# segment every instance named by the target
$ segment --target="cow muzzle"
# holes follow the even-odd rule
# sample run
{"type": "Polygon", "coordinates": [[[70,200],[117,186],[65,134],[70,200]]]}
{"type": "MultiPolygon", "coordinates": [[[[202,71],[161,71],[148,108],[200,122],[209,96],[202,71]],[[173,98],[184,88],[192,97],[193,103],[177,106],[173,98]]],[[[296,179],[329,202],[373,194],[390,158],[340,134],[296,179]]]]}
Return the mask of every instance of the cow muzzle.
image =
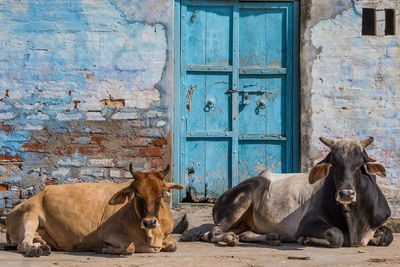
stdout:
{"type": "Polygon", "coordinates": [[[146,218],[142,220],[141,225],[143,229],[153,229],[159,227],[160,225],[157,219],[158,218],[146,218]]]}
{"type": "Polygon", "coordinates": [[[342,204],[349,204],[355,202],[356,202],[356,192],[352,189],[342,189],[337,192],[336,200],[342,204]]]}

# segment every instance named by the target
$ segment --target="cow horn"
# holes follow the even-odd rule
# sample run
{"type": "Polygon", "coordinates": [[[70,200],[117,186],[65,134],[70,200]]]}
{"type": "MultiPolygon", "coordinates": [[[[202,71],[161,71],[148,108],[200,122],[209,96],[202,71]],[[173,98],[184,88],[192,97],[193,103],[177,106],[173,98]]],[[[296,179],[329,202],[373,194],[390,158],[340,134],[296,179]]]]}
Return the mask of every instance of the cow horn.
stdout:
{"type": "Polygon", "coordinates": [[[164,170],[162,171],[161,172],[164,177],[168,174],[170,169],[170,165],[168,164],[164,170]]]}
{"type": "Polygon", "coordinates": [[[322,137],[319,138],[322,143],[329,147],[331,147],[333,143],[333,140],[322,137]]]}
{"type": "Polygon", "coordinates": [[[131,162],[129,166],[130,173],[131,173],[133,178],[135,179],[136,175],[136,171],[133,167],[131,162]]]}
{"type": "Polygon", "coordinates": [[[374,141],[374,138],[372,137],[370,137],[366,139],[360,141],[362,147],[365,148],[369,145],[374,141]]]}

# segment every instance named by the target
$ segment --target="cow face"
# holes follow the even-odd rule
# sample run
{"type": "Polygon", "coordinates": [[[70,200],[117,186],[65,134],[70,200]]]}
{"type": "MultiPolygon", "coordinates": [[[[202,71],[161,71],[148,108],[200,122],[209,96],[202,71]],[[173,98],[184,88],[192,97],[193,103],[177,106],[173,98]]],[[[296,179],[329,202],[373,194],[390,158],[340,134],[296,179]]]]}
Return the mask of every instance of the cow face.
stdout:
{"type": "Polygon", "coordinates": [[[332,140],[320,137],[320,141],[330,148],[330,152],[324,160],[312,168],[309,175],[309,183],[314,183],[320,179],[327,177],[330,172],[333,176],[334,183],[336,188],[336,200],[342,204],[346,205],[357,201],[357,187],[362,177],[362,172],[364,171],[368,174],[373,175],[386,176],[386,170],[380,163],[372,162],[368,157],[365,151],[365,148],[374,141],[372,137],[362,141],[345,139],[332,140]]]}
{"type": "Polygon", "coordinates": [[[130,199],[133,197],[134,207],[134,211],[141,222],[141,228],[146,229],[153,229],[159,227],[160,225],[158,218],[158,214],[160,207],[160,203],[163,197],[167,194],[169,189],[182,189],[183,185],[165,182],[165,177],[169,171],[169,164],[165,170],[158,172],[138,172],[133,169],[131,163],[130,167],[130,171],[134,179],[130,186],[121,190],[114,195],[109,202],[111,204],[121,204],[125,202],[127,198],[130,199]]]}

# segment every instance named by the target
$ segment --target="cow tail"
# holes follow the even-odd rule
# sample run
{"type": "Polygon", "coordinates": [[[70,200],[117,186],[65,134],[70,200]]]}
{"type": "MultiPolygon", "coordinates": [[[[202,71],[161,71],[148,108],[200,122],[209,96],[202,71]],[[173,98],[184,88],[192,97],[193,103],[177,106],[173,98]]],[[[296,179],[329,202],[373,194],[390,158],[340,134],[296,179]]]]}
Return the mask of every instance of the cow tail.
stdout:
{"type": "Polygon", "coordinates": [[[8,244],[11,244],[11,241],[10,236],[8,230],[6,233],[6,239],[8,244]]]}
{"type": "Polygon", "coordinates": [[[4,251],[11,250],[15,250],[17,249],[17,245],[12,245],[11,239],[9,234],[7,230],[6,237],[7,243],[10,245],[4,245],[2,250],[6,250],[4,251]]]}

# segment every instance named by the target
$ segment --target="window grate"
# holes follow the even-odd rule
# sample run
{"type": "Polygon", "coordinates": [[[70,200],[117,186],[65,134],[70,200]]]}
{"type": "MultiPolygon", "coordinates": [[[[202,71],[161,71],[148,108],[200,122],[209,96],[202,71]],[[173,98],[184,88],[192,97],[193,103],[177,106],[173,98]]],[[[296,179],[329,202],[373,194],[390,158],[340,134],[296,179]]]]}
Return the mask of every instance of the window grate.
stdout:
{"type": "Polygon", "coordinates": [[[362,17],[362,35],[375,35],[376,33],[376,13],[375,9],[367,8],[363,8],[362,17]]]}
{"type": "Polygon", "coordinates": [[[385,35],[395,35],[395,13],[394,9],[385,9],[385,35]]]}

